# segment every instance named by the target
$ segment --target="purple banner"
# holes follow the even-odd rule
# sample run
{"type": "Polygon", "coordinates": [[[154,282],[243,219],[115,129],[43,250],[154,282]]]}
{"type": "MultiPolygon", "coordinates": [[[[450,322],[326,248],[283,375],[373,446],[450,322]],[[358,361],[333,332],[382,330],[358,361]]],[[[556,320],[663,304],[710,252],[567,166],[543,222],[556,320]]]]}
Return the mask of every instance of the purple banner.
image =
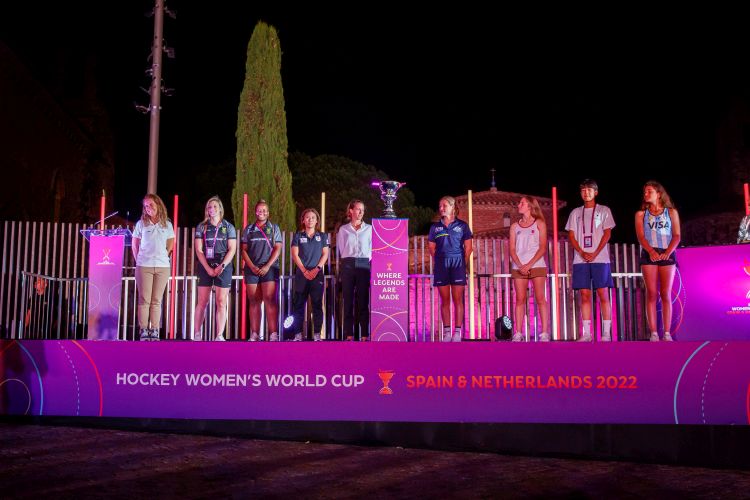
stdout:
{"type": "Polygon", "coordinates": [[[124,236],[97,236],[91,235],[90,240],[88,298],[88,331],[87,338],[91,340],[113,340],[117,339],[122,280],[124,236]]]}
{"type": "Polygon", "coordinates": [[[408,341],[408,219],[373,219],[371,278],[371,336],[374,341],[408,341]]]}
{"type": "Polygon", "coordinates": [[[672,296],[673,306],[673,331],[679,340],[750,340],[750,245],[721,246],[678,249],[677,254],[679,269],[675,279],[672,296]]]}
{"type": "Polygon", "coordinates": [[[4,341],[0,343],[0,414],[217,419],[372,421],[681,424],[749,424],[750,416],[750,342],[705,342],[582,344],[561,342],[545,344],[477,343],[251,343],[39,341],[4,341]]]}

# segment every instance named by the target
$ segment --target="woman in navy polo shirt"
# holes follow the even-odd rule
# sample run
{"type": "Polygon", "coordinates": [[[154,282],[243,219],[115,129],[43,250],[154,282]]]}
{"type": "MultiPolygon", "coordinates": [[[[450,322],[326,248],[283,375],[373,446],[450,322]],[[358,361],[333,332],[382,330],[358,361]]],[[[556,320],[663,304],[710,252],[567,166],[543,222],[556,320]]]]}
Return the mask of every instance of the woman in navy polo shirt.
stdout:
{"type": "Polygon", "coordinates": [[[194,245],[197,261],[196,267],[198,279],[198,302],[196,308],[194,322],[194,340],[202,340],[202,334],[201,329],[207,304],[209,300],[212,286],[216,289],[216,302],[215,317],[216,335],[215,340],[222,341],[226,340],[223,335],[226,322],[228,290],[231,286],[232,274],[232,263],[236,250],[236,231],[234,226],[224,219],[224,207],[217,195],[208,200],[205,207],[205,220],[196,226],[194,241],[194,245]]]}
{"type": "Polygon", "coordinates": [[[466,264],[471,255],[473,246],[472,233],[467,223],[457,218],[458,212],[455,199],[449,196],[444,196],[439,202],[440,221],[433,223],[430,229],[428,240],[428,249],[434,261],[434,277],[433,286],[437,287],[441,301],[441,316],[443,324],[442,342],[460,342],[462,337],[462,327],[464,316],[463,294],[467,279],[466,272],[466,264]],[[450,302],[452,298],[454,309],[454,329],[451,333],[450,302]]]}
{"type": "Polygon", "coordinates": [[[329,243],[327,234],[318,232],[320,217],[315,209],[307,208],[301,213],[300,222],[303,229],[294,234],[291,245],[291,254],[295,269],[293,281],[294,296],[293,301],[293,314],[294,322],[290,329],[295,333],[294,340],[301,341],[303,336],[301,332],[305,305],[309,295],[312,303],[314,341],[321,341],[321,331],[323,320],[322,300],[324,288],[324,266],[329,256],[329,243]]]}

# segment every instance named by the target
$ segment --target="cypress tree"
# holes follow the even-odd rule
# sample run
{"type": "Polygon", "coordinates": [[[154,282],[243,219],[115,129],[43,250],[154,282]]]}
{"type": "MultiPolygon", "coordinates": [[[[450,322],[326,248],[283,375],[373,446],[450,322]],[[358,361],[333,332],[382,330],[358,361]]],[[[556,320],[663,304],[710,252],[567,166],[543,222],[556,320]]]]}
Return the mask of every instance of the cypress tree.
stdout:
{"type": "Polygon", "coordinates": [[[292,192],[292,178],[287,164],[288,146],[283,91],[280,71],[281,63],[280,42],[275,28],[261,21],[256,25],[248,45],[244,86],[240,98],[237,128],[236,178],[232,196],[232,202],[237,228],[242,224],[242,203],[243,193],[248,193],[248,220],[254,220],[253,206],[258,199],[262,198],[269,202],[272,220],[286,230],[295,229],[295,216],[292,192]]]}

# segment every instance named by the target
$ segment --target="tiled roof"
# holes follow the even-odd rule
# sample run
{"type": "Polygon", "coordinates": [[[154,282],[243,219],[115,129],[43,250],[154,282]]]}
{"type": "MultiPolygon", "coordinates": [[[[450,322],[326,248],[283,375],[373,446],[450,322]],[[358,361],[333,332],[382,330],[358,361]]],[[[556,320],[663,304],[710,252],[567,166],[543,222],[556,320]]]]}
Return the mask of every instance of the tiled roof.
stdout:
{"type": "MultiPolygon", "coordinates": [[[[472,199],[473,205],[515,205],[521,197],[527,194],[510,192],[489,190],[487,191],[476,192],[472,193],[472,199]]],[[[552,208],[552,199],[534,195],[542,207],[552,208]]],[[[457,204],[466,205],[468,202],[468,195],[461,195],[456,197],[457,204]]],[[[567,204],[565,201],[558,199],[558,209],[565,207],[567,204]]]]}

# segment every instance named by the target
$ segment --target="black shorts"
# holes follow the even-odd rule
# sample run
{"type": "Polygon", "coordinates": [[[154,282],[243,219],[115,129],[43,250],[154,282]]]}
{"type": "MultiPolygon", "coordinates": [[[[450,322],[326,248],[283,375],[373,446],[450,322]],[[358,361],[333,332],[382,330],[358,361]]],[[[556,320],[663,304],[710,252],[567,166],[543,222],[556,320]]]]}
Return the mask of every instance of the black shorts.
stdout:
{"type": "MultiPolygon", "coordinates": [[[[231,264],[225,268],[223,272],[218,276],[214,277],[208,275],[202,265],[198,261],[197,266],[198,287],[206,287],[215,286],[221,288],[230,288],[232,280],[232,268],[231,264]]],[[[222,261],[208,261],[209,265],[213,268],[217,267],[222,261]]]]}
{"type": "MultiPolygon", "coordinates": [[[[668,259],[655,262],[651,261],[649,254],[642,247],[639,261],[640,266],[646,265],[663,266],[677,265],[676,253],[672,252],[668,259]]],[[[667,249],[654,248],[655,251],[660,254],[664,252],[667,249]]]]}
{"type": "Polygon", "coordinates": [[[252,272],[249,268],[245,267],[244,270],[244,280],[246,284],[255,284],[269,282],[278,282],[280,271],[278,266],[272,266],[267,273],[263,276],[259,276],[252,272]]]}

